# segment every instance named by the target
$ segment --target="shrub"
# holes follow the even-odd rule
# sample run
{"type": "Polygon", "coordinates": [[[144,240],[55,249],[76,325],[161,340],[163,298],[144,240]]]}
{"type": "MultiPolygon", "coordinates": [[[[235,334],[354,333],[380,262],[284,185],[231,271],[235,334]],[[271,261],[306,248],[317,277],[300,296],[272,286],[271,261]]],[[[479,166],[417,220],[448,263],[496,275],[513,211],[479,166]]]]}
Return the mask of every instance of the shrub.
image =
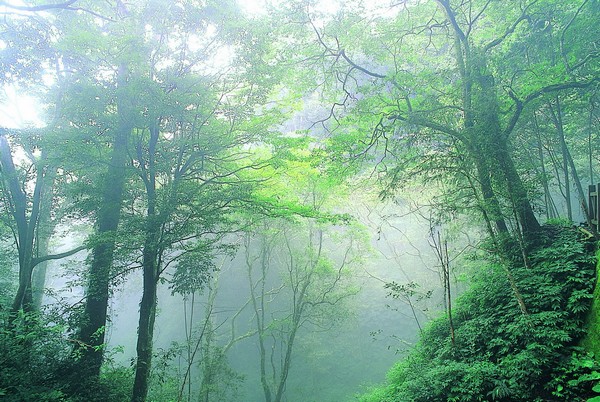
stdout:
{"type": "Polygon", "coordinates": [[[595,271],[595,258],[590,245],[580,241],[578,231],[549,225],[545,230],[545,243],[531,252],[527,266],[512,264],[510,271],[527,307],[527,314],[522,313],[506,275],[505,267],[497,262],[485,261],[473,275],[470,289],[457,299],[453,313],[455,332],[455,344],[451,342],[448,322],[445,316],[431,322],[424,332],[418,344],[408,357],[389,372],[387,384],[360,398],[363,402],[422,401],[578,401],[592,395],[591,389],[598,367],[596,361],[576,346],[584,331],[584,317],[591,303],[595,271]]]}

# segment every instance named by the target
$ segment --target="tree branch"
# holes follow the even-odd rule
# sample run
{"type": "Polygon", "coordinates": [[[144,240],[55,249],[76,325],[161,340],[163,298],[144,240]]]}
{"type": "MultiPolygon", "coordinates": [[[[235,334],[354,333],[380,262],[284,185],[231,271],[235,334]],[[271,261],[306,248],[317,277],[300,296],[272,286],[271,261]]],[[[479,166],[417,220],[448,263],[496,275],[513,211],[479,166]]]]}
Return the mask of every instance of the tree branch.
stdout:
{"type": "Polygon", "coordinates": [[[486,52],[503,42],[507,37],[513,33],[516,28],[523,20],[527,19],[526,14],[527,10],[539,0],[534,0],[523,8],[520,16],[514,21],[512,25],[508,27],[503,35],[495,39],[489,43],[484,47],[484,51],[486,52]]]}
{"type": "Polygon", "coordinates": [[[543,87],[536,91],[530,94],[524,99],[523,103],[524,105],[532,101],[545,94],[551,93],[563,90],[572,89],[581,89],[586,88],[597,82],[600,82],[600,76],[592,78],[588,81],[580,82],[582,81],[576,81],[566,82],[558,84],[554,84],[543,87]]]}
{"type": "Polygon", "coordinates": [[[460,27],[457,21],[456,22],[455,14],[450,5],[449,0],[437,0],[437,2],[444,10],[457,36],[462,44],[466,47],[468,46],[467,39],[464,31],[460,27]]]}
{"type": "Polygon", "coordinates": [[[32,268],[39,264],[46,261],[51,260],[55,260],[65,258],[73,255],[79,252],[88,248],[86,244],[73,249],[62,253],[46,255],[46,256],[34,258],[32,260],[32,268]]]}
{"type": "Polygon", "coordinates": [[[339,50],[339,55],[343,57],[346,62],[351,65],[351,66],[368,75],[377,78],[386,78],[386,76],[367,70],[367,69],[360,66],[355,63],[348,57],[343,49],[339,50]]]}
{"type": "Polygon", "coordinates": [[[600,82],[600,77],[594,77],[588,81],[582,82],[578,81],[574,81],[557,84],[554,84],[543,87],[529,94],[524,100],[520,100],[513,91],[509,88],[508,93],[515,103],[516,107],[514,112],[507,126],[503,132],[503,137],[508,137],[514,128],[523,110],[525,105],[546,94],[557,92],[570,89],[581,89],[586,88],[597,82],[600,82]]]}
{"type": "Polygon", "coordinates": [[[512,116],[508,124],[502,132],[502,137],[507,138],[513,130],[516,125],[524,107],[523,102],[519,99],[517,97],[511,89],[509,89],[508,94],[515,103],[516,107],[515,106],[515,111],[512,116]]]}
{"type": "Polygon", "coordinates": [[[453,137],[462,142],[466,142],[466,138],[458,131],[454,130],[451,128],[414,114],[410,114],[409,116],[392,115],[388,117],[390,119],[404,121],[423,127],[430,128],[453,137]]]}
{"type": "Polygon", "coordinates": [[[584,0],[562,31],[560,37],[560,49],[562,58],[565,65],[566,70],[569,72],[575,70],[570,66],[566,52],[564,43],[565,39],[565,35],[567,31],[581,12],[583,8],[588,2],[588,0],[584,0]]]}
{"type": "Polygon", "coordinates": [[[36,12],[50,10],[59,10],[82,11],[90,14],[94,16],[110,22],[116,22],[116,20],[105,16],[95,12],[86,8],[78,7],[71,6],[79,0],[69,0],[61,3],[51,4],[45,4],[36,6],[16,5],[9,4],[5,1],[0,1],[0,7],[5,7],[9,9],[17,11],[30,12],[36,12]]]}

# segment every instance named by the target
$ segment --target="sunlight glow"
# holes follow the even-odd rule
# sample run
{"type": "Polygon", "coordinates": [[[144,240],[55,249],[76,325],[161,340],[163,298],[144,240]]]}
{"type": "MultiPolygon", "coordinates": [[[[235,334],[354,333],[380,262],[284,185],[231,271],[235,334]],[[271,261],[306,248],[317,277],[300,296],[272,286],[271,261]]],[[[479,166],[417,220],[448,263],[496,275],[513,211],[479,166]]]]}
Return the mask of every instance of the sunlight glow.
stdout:
{"type": "Polygon", "coordinates": [[[25,95],[19,89],[14,86],[6,86],[0,95],[0,127],[7,128],[18,128],[35,127],[39,128],[45,126],[45,123],[41,117],[39,111],[39,102],[34,97],[25,95]]]}

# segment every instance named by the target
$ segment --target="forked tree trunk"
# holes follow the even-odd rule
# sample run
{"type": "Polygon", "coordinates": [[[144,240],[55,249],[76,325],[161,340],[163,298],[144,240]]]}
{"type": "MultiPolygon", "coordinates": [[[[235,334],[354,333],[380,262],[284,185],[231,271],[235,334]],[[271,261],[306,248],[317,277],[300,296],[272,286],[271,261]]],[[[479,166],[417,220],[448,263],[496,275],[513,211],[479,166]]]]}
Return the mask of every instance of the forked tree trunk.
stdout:
{"type": "Polygon", "coordinates": [[[18,286],[11,308],[11,314],[15,317],[19,310],[31,311],[33,307],[31,283],[32,279],[35,237],[38,227],[38,223],[44,178],[44,169],[41,164],[37,168],[36,177],[31,205],[31,211],[27,211],[27,197],[21,186],[13,160],[11,150],[6,136],[2,134],[0,138],[0,164],[9,202],[10,211],[16,227],[16,237],[18,252],[19,271],[18,286]]]}

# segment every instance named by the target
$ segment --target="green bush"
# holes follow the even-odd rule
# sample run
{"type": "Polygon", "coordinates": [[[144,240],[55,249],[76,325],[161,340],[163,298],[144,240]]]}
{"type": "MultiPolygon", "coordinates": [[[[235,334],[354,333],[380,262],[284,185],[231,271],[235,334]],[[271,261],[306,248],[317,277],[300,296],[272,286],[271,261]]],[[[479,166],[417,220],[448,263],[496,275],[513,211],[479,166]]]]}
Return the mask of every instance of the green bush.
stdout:
{"type": "Polygon", "coordinates": [[[100,378],[88,378],[82,374],[72,353],[72,343],[65,325],[58,325],[55,315],[44,315],[36,313],[22,313],[16,318],[9,318],[7,313],[0,317],[0,381],[0,400],[10,402],[112,402],[129,401],[131,396],[131,386],[133,379],[131,368],[113,367],[108,364],[104,367],[100,378]]]}
{"type": "Polygon", "coordinates": [[[37,314],[22,314],[8,324],[9,320],[6,314],[0,321],[0,378],[0,393],[3,401],[72,401],[67,395],[59,372],[61,367],[68,358],[70,349],[67,342],[62,334],[63,330],[60,326],[44,323],[37,314]]]}
{"type": "Polygon", "coordinates": [[[591,355],[576,346],[584,332],[584,319],[591,302],[595,271],[595,259],[591,244],[580,241],[578,231],[549,225],[544,228],[545,236],[544,244],[531,252],[527,264],[512,264],[510,271],[526,305],[527,315],[522,312],[507,277],[506,268],[497,262],[484,262],[473,275],[471,286],[456,302],[453,317],[455,332],[455,343],[451,342],[449,324],[446,317],[441,317],[429,324],[416,347],[407,358],[389,371],[387,385],[375,389],[360,398],[362,402],[453,401],[579,401],[596,394],[591,389],[598,376],[598,365],[591,355]]]}

